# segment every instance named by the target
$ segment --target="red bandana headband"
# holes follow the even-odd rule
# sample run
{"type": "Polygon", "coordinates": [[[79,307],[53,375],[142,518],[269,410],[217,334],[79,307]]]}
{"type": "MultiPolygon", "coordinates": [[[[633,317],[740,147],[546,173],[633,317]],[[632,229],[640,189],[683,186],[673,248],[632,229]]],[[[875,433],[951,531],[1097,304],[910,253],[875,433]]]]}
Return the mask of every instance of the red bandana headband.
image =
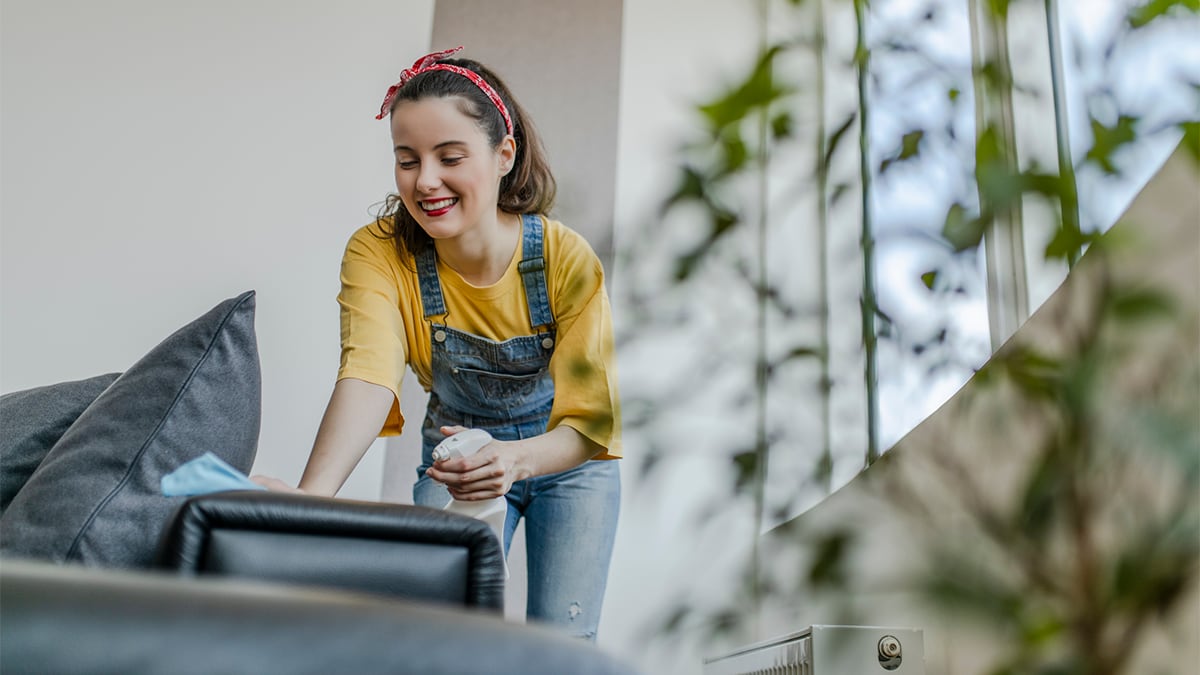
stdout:
{"type": "Polygon", "coordinates": [[[477,73],[468,69],[453,65],[438,62],[464,49],[460,46],[455,48],[429,54],[417,60],[412,67],[402,71],[399,81],[388,89],[376,119],[383,119],[388,113],[398,91],[413,78],[422,73],[439,70],[455,73],[465,77],[477,86],[494,104],[503,117],[508,134],[512,135],[514,131],[510,115],[499,94],[477,73]]]}

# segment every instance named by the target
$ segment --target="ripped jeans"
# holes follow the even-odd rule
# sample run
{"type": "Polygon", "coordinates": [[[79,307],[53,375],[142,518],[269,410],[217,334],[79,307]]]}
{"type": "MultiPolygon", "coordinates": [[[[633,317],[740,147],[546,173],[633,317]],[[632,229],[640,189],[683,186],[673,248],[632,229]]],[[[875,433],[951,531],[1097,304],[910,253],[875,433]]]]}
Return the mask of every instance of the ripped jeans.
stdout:
{"type": "MultiPolygon", "coordinates": [[[[528,621],[553,624],[569,635],[595,641],[596,637],[616,530],[620,500],[620,482],[618,460],[593,460],[563,472],[515,482],[509,493],[504,545],[506,555],[520,518],[525,518],[528,590],[526,614],[528,621]]],[[[418,504],[440,508],[446,504],[448,495],[444,486],[423,475],[414,486],[414,500],[418,504]]]]}

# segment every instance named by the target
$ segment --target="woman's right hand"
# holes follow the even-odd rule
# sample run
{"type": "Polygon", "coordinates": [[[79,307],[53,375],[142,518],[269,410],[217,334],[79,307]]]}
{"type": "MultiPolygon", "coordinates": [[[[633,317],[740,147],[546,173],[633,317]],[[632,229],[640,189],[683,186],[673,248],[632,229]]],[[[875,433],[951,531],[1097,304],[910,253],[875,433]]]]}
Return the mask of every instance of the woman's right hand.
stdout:
{"type": "Polygon", "coordinates": [[[299,494],[308,494],[303,490],[292,486],[274,477],[259,475],[250,476],[250,480],[266,488],[271,491],[299,494]]]}

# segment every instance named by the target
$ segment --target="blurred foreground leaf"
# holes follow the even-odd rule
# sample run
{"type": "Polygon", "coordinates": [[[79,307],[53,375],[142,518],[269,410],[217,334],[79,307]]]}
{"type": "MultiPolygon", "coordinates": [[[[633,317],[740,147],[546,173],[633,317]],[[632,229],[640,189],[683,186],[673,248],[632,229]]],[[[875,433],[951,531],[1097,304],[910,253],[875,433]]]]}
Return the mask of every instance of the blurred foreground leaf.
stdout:
{"type": "Polygon", "coordinates": [[[1134,28],[1140,28],[1165,15],[1175,8],[1180,8],[1194,13],[1200,11],[1200,0],[1151,0],[1146,3],[1132,9],[1129,13],[1127,19],[1130,26],[1134,28]]]}
{"type": "Polygon", "coordinates": [[[1103,124],[1094,118],[1090,121],[1093,137],[1093,144],[1086,156],[1087,160],[1095,163],[1103,169],[1107,174],[1114,175],[1119,173],[1112,157],[1124,146],[1132,143],[1137,139],[1136,125],[1137,119],[1126,115],[1121,115],[1116,124],[1110,127],[1103,124]]]}

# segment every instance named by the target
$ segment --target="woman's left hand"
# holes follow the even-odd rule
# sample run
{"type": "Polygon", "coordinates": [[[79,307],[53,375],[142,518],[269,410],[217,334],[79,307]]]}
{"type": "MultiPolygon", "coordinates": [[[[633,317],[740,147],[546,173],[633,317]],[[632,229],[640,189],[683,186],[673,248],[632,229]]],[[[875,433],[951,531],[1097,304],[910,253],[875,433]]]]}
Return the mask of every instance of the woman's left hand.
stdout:
{"type": "MultiPolygon", "coordinates": [[[[494,440],[470,456],[438,461],[425,472],[429,477],[446,485],[452,497],[457,500],[470,501],[486,500],[507,494],[515,481],[521,479],[516,473],[515,444],[506,441],[494,440]]],[[[441,432],[447,437],[466,430],[463,426],[441,426],[441,432]]]]}

